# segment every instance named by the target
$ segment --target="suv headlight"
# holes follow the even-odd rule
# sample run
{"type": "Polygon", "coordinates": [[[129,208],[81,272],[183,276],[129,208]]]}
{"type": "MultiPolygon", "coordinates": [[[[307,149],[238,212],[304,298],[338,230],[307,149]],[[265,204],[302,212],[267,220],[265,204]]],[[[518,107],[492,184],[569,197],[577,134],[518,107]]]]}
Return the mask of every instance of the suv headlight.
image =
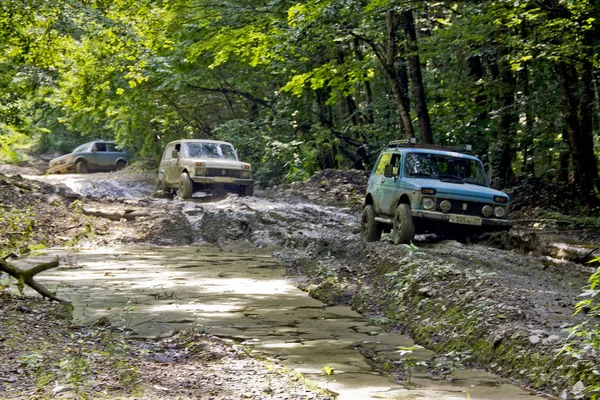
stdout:
{"type": "Polygon", "coordinates": [[[489,218],[494,214],[494,210],[492,206],[488,205],[485,205],[482,209],[482,215],[483,213],[484,217],[489,218]]]}
{"type": "Polygon", "coordinates": [[[423,209],[428,210],[433,210],[435,207],[435,201],[433,198],[429,197],[424,197],[422,200],[422,205],[423,209]]]}
{"type": "Polygon", "coordinates": [[[445,213],[449,212],[451,210],[452,204],[447,200],[443,200],[440,204],[440,206],[441,210],[445,213]]]}
{"type": "Polygon", "coordinates": [[[251,171],[249,170],[243,170],[241,175],[243,179],[250,179],[251,177],[251,171]]]}
{"type": "Polygon", "coordinates": [[[195,169],[195,175],[198,176],[202,176],[206,175],[206,169],[205,167],[201,167],[197,166],[195,169]]]}
{"type": "Polygon", "coordinates": [[[494,209],[494,215],[498,218],[504,218],[506,215],[506,208],[501,206],[496,206],[494,209]]]}

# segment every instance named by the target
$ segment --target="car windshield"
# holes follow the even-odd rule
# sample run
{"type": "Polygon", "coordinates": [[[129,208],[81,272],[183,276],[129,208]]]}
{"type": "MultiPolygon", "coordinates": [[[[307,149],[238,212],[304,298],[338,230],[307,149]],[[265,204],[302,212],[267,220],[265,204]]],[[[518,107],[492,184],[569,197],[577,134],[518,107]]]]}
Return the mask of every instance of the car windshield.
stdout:
{"type": "Polygon", "coordinates": [[[466,183],[487,186],[487,179],[482,164],[477,160],[446,155],[426,153],[410,153],[406,155],[405,166],[405,176],[410,177],[437,179],[444,181],[459,183],[466,183]]]}
{"type": "Polygon", "coordinates": [[[88,150],[90,146],[90,143],[86,143],[86,144],[81,145],[78,147],[74,149],[72,153],[80,153],[85,151],[89,151],[88,150]]]}
{"type": "Polygon", "coordinates": [[[187,156],[191,157],[204,158],[220,158],[236,160],[237,158],[234,151],[233,147],[227,144],[212,143],[202,142],[195,142],[191,143],[186,143],[185,146],[187,156]]]}

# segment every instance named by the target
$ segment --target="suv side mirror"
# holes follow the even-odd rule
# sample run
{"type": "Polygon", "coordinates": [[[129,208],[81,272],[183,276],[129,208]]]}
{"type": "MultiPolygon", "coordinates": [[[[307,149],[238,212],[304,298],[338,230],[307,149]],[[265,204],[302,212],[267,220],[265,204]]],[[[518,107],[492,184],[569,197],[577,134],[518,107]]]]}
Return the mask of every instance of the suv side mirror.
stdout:
{"type": "Polygon", "coordinates": [[[384,173],[384,177],[388,178],[392,178],[393,176],[393,166],[392,164],[388,164],[385,166],[384,173]]]}
{"type": "Polygon", "coordinates": [[[177,150],[173,150],[171,155],[173,159],[174,158],[178,158],[179,156],[179,152],[177,150]]]}

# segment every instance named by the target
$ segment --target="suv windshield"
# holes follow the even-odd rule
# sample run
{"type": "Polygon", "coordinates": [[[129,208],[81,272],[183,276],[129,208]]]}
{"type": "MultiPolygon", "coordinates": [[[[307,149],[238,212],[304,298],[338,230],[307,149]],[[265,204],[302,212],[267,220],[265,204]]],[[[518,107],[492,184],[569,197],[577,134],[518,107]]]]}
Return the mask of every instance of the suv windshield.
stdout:
{"type": "Polygon", "coordinates": [[[480,162],[470,159],[438,154],[424,153],[408,153],[405,162],[405,168],[404,172],[406,177],[412,177],[436,179],[458,183],[466,183],[487,186],[487,182],[484,170],[480,162]]]}
{"type": "Polygon", "coordinates": [[[221,158],[228,159],[237,160],[233,147],[226,144],[194,142],[196,143],[185,143],[185,150],[188,157],[199,158],[221,158]]]}

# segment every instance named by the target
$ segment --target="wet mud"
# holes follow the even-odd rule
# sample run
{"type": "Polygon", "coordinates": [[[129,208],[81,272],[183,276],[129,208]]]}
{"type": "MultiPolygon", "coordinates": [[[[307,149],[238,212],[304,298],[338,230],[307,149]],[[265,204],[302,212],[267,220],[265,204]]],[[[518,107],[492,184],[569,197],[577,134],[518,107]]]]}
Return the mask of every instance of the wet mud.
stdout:
{"type": "MultiPolygon", "coordinates": [[[[249,246],[220,250],[211,246],[175,247],[140,246],[116,247],[50,251],[44,257],[60,256],[63,261],[61,268],[44,273],[38,280],[74,304],[74,322],[82,324],[108,323],[132,337],[157,338],[170,336],[178,330],[202,331],[250,348],[305,376],[308,380],[337,394],[339,399],[387,398],[392,399],[451,399],[478,398],[495,399],[538,398],[498,377],[485,372],[465,369],[457,370],[452,379],[434,378],[416,369],[409,382],[397,382],[392,375],[383,372],[359,351],[365,347],[382,357],[392,358],[401,363],[400,348],[415,346],[414,342],[406,336],[383,330],[349,307],[339,306],[328,307],[292,285],[279,262],[266,253],[249,246]]],[[[436,355],[430,351],[421,348],[412,355],[425,362],[432,360],[436,355]]]]}
{"type": "MultiPolygon", "coordinates": [[[[569,396],[577,379],[557,371],[554,355],[565,342],[571,328],[584,316],[573,316],[573,307],[592,270],[586,260],[597,254],[596,245],[519,227],[506,234],[485,235],[462,242],[424,235],[417,236],[413,246],[394,246],[387,235],[378,243],[364,244],[359,237],[357,193],[350,177],[341,178],[339,191],[331,191],[325,179],[312,181],[310,195],[299,185],[257,192],[255,197],[241,198],[235,195],[219,198],[196,197],[189,200],[151,198],[152,182],[141,183],[142,189],[115,174],[105,178],[114,185],[100,185],[104,193],[84,178],[82,183],[66,185],[70,177],[55,178],[83,196],[92,196],[113,211],[135,208],[148,216],[114,222],[111,229],[88,238],[86,244],[113,249],[124,243],[132,245],[146,244],[166,246],[209,245],[219,250],[240,246],[253,251],[245,261],[256,274],[284,264],[287,277],[280,282],[291,282],[320,301],[319,306],[299,306],[293,313],[316,309],[330,310],[349,305],[357,317],[386,322],[375,337],[410,335],[419,343],[439,352],[438,356],[453,351],[472,351],[472,365],[497,373],[476,380],[480,398],[487,398],[483,388],[498,387],[508,390],[500,375],[544,393],[569,396]],[[277,261],[269,260],[254,266],[255,256],[274,255],[277,261]]],[[[157,335],[167,335],[171,329],[193,325],[202,327],[201,319],[188,316],[189,312],[204,312],[203,316],[232,314],[241,320],[274,324],[280,332],[290,336],[283,349],[307,349],[313,344],[304,340],[307,330],[293,321],[267,318],[252,308],[242,311],[237,308],[239,297],[231,292],[231,299],[219,310],[188,304],[162,323],[150,315],[133,323],[138,329],[154,327],[157,335]]],[[[407,368],[395,364],[398,356],[375,345],[363,346],[353,342],[342,345],[354,354],[365,354],[377,377],[397,377],[395,384],[417,390],[403,394],[392,392],[387,398],[419,398],[418,387],[436,390],[437,385],[453,385],[462,379],[431,379],[430,367],[412,377],[417,386],[407,385],[407,368]]],[[[160,301],[165,309],[178,302],[177,291],[185,286],[187,278],[179,276],[168,286],[144,287],[145,276],[116,291],[124,294],[135,288],[147,290],[144,302],[160,301]]],[[[222,330],[221,335],[268,352],[269,346],[253,344],[253,327],[241,324],[222,330]]],[[[191,273],[207,267],[210,263],[178,260],[168,273],[191,273]]],[[[299,371],[316,375],[327,357],[317,359],[318,365],[299,371]]],[[[232,262],[217,255],[212,260],[215,266],[223,267],[232,262]]],[[[151,264],[163,256],[142,256],[138,262],[151,264]]],[[[345,337],[366,332],[356,330],[331,339],[342,343],[345,337]]],[[[107,270],[106,279],[118,279],[119,271],[107,270]]],[[[220,281],[230,279],[222,270],[213,280],[220,281]]],[[[335,374],[322,381],[332,389],[335,374]]],[[[466,398],[466,389],[460,389],[455,398],[466,398]]],[[[284,351],[274,346],[284,362],[284,351]]],[[[224,324],[214,322],[212,330],[224,324]]],[[[135,309],[141,315],[142,303],[135,309]]],[[[295,363],[291,354],[286,362],[295,363]]],[[[345,323],[355,324],[354,317],[345,323]]]]}

